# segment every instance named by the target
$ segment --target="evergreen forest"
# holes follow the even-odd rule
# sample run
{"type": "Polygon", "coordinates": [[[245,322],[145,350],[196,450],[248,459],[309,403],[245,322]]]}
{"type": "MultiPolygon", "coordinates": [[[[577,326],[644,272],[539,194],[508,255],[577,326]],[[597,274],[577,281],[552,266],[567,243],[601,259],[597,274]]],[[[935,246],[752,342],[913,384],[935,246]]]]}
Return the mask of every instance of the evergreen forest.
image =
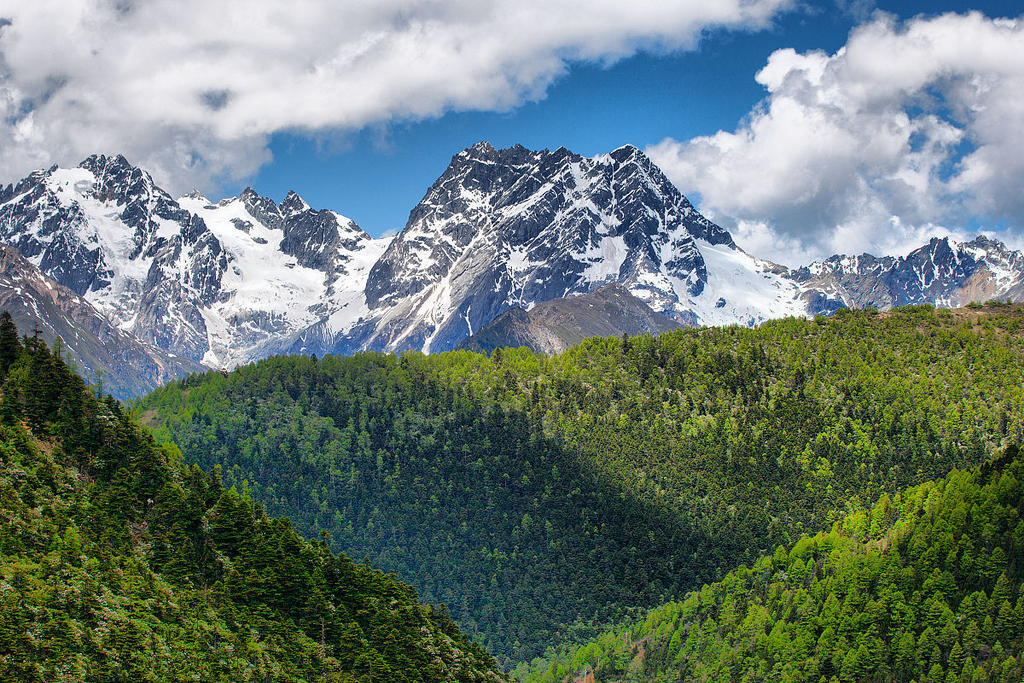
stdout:
{"type": "MultiPolygon", "coordinates": [[[[876,680],[941,680],[922,677],[968,666],[949,667],[953,644],[946,618],[952,609],[961,655],[981,680],[1009,680],[1019,659],[1019,641],[989,603],[997,586],[1019,618],[1019,489],[1009,488],[996,513],[964,502],[969,514],[956,533],[908,526],[920,491],[946,490],[943,476],[971,477],[979,491],[991,484],[973,469],[1024,439],[1024,312],[1020,306],[996,304],[952,311],[922,305],[889,312],[843,310],[829,318],[776,320],[755,328],[681,329],[657,336],[592,339],[551,358],[522,349],[436,354],[358,354],[348,358],[275,357],[225,373],[211,372],[170,384],[137,403],[131,410],[165,445],[158,451],[219,474],[237,499],[285,517],[326,556],[326,545],[411,583],[425,604],[444,604],[455,622],[508,668],[546,653],[545,664],[519,669],[547,681],[578,673],[582,661],[605,680],[793,680],[866,680],[863,670],[887,672],[876,680]],[[787,621],[802,604],[807,620],[820,601],[830,620],[800,632],[787,621]],[[896,590],[909,610],[884,623],[865,607],[884,599],[893,605],[896,590]],[[913,663],[875,646],[914,637],[913,663]],[[921,565],[922,543],[942,536],[942,554],[921,565]],[[594,638],[603,658],[564,648],[594,638]],[[969,613],[980,631],[974,640],[962,640],[969,625],[955,616],[969,613]],[[815,633],[814,665],[789,666],[808,653],[815,633]],[[652,632],[635,625],[607,632],[608,623],[651,623],[652,632]],[[915,627],[934,624],[922,647],[915,627]],[[976,562],[995,562],[974,580],[976,562]],[[863,645],[867,659],[845,661],[863,645]],[[987,601],[966,613],[963,600],[987,601]],[[645,621],[640,610],[664,604],[645,621]],[[663,642],[651,635],[675,628],[663,642]]],[[[1011,481],[1018,474],[1012,457],[1001,466],[1011,481]]]]}
{"type": "Polygon", "coordinates": [[[443,610],[420,604],[415,590],[370,566],[333,553],[324,539],[303,540],[287,519],[268,516],[247,491],[223,484],[220,472],[185,463],[176,447],[157,444],[118,402],[87,387],[62,358],[60,344],[51,350],[36,335],[20,339],[9,315],[1,315],[0,328],[0,681],[12,683],[190,681],[500,682],[506,680],[493,658],[462,634],[443,610]]]}
{"type": "Polygon", "coordinates": [[[1020,590],[1024,569],[1024,522],[1020,514],[1024,493],[1024,455],[1013,445],[990,462],[970,470],[957,470],[940,480],[926,483],[894,496],[884,494],[872,508],[861,510],[835,523],[830,531],[804,537],[728,574],[724,579],[654,610],[637,623],[607,631],[586,646],[566,649],[520,667],[517,673],[524,683],[557,683],[577,677],[596,682],[701,681],[857,682],[862,681],[914,681],[922,683],[1018,683],[1024,679],[1024,593],[1020,590]]]}

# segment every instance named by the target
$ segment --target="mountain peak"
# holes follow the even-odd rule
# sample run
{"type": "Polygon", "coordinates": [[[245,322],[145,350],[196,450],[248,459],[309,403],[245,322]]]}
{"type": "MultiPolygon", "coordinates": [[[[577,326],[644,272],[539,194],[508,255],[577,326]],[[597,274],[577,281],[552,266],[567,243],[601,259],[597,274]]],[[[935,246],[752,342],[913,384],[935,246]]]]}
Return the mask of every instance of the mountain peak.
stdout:
{"type": "Polygon", "coordinates": [[[539,156],[545,156],[551,154],[546,150],[539,152],[529,149],[518,142],[507,148],[496,148],[487,141],[481,141],[466,149],[452,159],[452,167],[464,167],[465,163],[458,163],[467,161],[474,162],[481,162],[488,164],[520,165],[526,163],[531,163],[539,156]]]}
{"type": "Polygon", "coordinates": [[[285,216],[289,216],[311,210],[311,206],[306,202],[293,190],[289,190],[284,200],[280,205],[280,209],[285,216]]]}
{"type": "MultiPolygon", "coordinates": [[[[612,151],[608,156],[619,164],[628,164],[633,163],[638,165],[646,171],[650,172],[655,170],[659,178],[659,184],[664,173],[654,163],[641,149],[631,144],[626,144],[612,151]]],[[[665,182],[669,182],[666,177],[665,182]]]]}
{"type": "Polygon", "coordinates": [[[617,148],[611,152],[612,155],[618,157],[627,158],[635,154],[646,156],[639,148],[632,144],[628,143],[617,148]]]}
{"type": "MultiPolygon", "coordinates": [[[[165,209],[171,210],[175,208],[173,199],[157,186],[148,172],[131,164],[122,154],[110,155],[93,155],[80,162],[79,168],[89,171],[96,178],[95,195],[101,202],[114,202],[118,204],[132,204],[139,201],[148,201],[157,198],[165,204],[165,209]]],[[[140,213],[136,218],[142,219],[140,213]]]]}
{"type": "Polygon", "coordinates": [[[110,156],[99,154],[92,154],[81,162],[77,167],[88,170],[98,177],[106,173],[113,171],[136,168],[121,154],[117,154],[110,156]]]}
{"type": "MultiPolygon", "coordinates": [[[[389,319],[388,347],[445,350],[512,306],[529,307],[555,298],[584,293],[617,281],[659,312],[690,319],[698,307],[714,320],[724,316],[714,303],[694,302],[708,284],[708,269],[695,239],[728,250],[715,258],[726,261],[737,250],[728,232],[704,218],[639,149],[629,144],[612,153],[586,158],[564,149],[532,151],[518,144],[498,151],[488,143],[478,143],[457,156],[410,215],[409,223],[371,270],[365,293],[371,311],[398,305],[418,312],[400,323],[407,326],[397,333],[398,319],[389,319]],[[431,307],[429,324],[418,316],[431,307]],[[434,294],[444,290],[443,300],[434,294]]],[[[786,289],[779,283],[770,283],[759,274],[748,279],[756,289],[773,288],[764,295],[774,300],[786,289]]],[[[760,313],[747,306],[744,319],[758,319],[760,313]]]]}
{"type": "Polygon", "coordinates": [[[463,151],[469,154],[475,153],[480,154],[493,154],[496,150],[489,141],[480,141],[463,151]]]}

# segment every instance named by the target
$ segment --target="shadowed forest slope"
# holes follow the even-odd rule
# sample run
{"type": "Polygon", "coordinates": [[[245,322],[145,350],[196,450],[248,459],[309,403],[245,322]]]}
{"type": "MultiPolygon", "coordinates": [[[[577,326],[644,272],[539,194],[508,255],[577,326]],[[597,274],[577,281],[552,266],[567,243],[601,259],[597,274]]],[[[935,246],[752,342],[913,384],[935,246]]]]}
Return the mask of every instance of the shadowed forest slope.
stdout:
{"type": "Polygon", "coordinates": [[[650,607],[721,577],[741,562],[753,563],[764,551],[830,527],[850,510],[963,467],[977,464],[1023,433],[1024,316],[1020,307],[1003,305],[963,312],[914,307],[887,313],[842,311],[832,318],[775,320],[755,329],[732,327],[676,330],[659,336],[592,339],[550,358],[523,349],[495,351],[490,357],[467,353],[272,358],[227,374],[211,373],[171,384],[141,401],[137,408],[160,439],[175,441],[190,462],[221,467],[226,479],[312,538],[327,530],[334,547],[403,576],[430,602],[445,602],[458,624],[485,643],[506,665],[538,655],[547,644],[577,641],[636,607],[650,607]]]}
{"type": "Polygon", "coordinates": [[[609,630],[589,644],[522,666],[517,672],[525,683],[555,683],[586,675],[596,683],[606,682],[771,680],[786,683],[833,681],[840,683],[906,681],[958,683],[982,682],[1017,683],[1023,677],[1024,595],[1020,594],[1024,571],[1024,523],[1021,516],[1024,487],[1024,457],[1011,445],[999,458],[971,471],[958,471],[891,497],[885,494],[873,508],[861,510],[836,523],[830,532],[805,537],[729,574],[723,580],[656,609],[635,625],[609,630]]]}

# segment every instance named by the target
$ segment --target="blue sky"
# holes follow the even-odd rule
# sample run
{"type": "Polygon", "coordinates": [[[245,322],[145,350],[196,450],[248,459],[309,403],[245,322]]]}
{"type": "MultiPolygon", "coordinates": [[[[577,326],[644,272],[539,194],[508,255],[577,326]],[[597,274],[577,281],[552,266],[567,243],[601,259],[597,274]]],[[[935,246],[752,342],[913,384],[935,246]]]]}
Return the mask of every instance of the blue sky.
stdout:
{"type": "MultiPolygon", "coordinates": [[[[482,139],[502,148],[517,143],[534,149],[564,147],[589,157],[628,143],[645,149],[667,138],[682,140],[732,130],[766,97],[766,88],[753,78],[776,49],[792,48],[799,52],[821,50],[831,55],[844,46],[852,29],[869,21],[877,10],[905,20],[951,12],[983,11],[989,17],[1012,17],[1020,8],[1011,2],[883,2],[844,7],[835,2],[801,7],[780,13],[769,28],[758,30],[708,30],[695,49],[663,53],[644,51],[608,66],[578,61],[546,90],[543,97],[500,112],[457,111],[417,122],[383,123],[352,132],[311,136],[285,133],[274,135],[269,146],[275,159],[248,182],[263,194],[278,198],[293,188],[315,206],[333,208],[351,217],[374,236],[403,227],[411,209],[456,152],[482,139]]],[[[998,233],[1008,226],[1005,216],[954,216],[949,225],[927,225],[939,234],[988,230],[998,233]]],[[[813,249],[777,250],[771,256],[795,262],[819,256],[813,249]]],[[[880,245],[887,251],[904,251],[928,235],[919,229],[897,243],[880,245]]],[[[701,194],[688,189],[700,208],[701,194]]],[[[718,214],[715,218],[728,225],[731,217],[718,214]]],[[[241,184],[228,188],[231,194],[241,189],[241,184]]]]}
{"type": "MultiPolygon", "coordinates": [[[[532,149],[564,147],[585,156],[601,155],[627,143],[643,148],[667,137],[688,138],[733,128],[766,93],[753,77],[776,48],[835,50],[842,46],[857,17],[834,6],[826,10],[799,10],[781,14],[774,27],[759,31],[712,30],[695,49],[662,54],[643,52],[609,66],[583,62],[576,63],[546,91],[544,97],[501,112],[455,112],[417,122],[383,123],[354,132],[314,134],[290,133],[274,134],[270,146],[275,160],[253,177],[224,189],[235,195],[248,184],[261,193],[279,200],[292,188],[314,206],[334,209],[354,219],[372,235],[403,227],[410,211],[456,153],[484,139],[501,148],[518,143],[532,149]]],[[[925,11],[936,3],[919,3],[914,13],[925,11]]]]}
{"type": "Polygon", "coordinates": [[[124,153],[174,194],[196,187],[213,199],[238,194],[246,185],[279,201],[292,188],[315,207],[333,209],[352,218],[373,236],[403,227],[409,212],[456,152],[483,139],[501,148],[517,143],[536,149],[564,147],[590,157],[629,143],[644,149],[702,211],[729,229],[750,252],[794,266],[836,252],[903,253],[933,235],[969,236],[983,230],[1020,248],[1024,204],[1024,21],[1001,21],[1021,14],[1017,3],[754,0],[590,0],[582,13],[576,0],[346,0],[342,3],[178,0],[16,0],[0,21],[0,179],[7,183],[53,163],[72,165],[91,153],[124,153]]]}

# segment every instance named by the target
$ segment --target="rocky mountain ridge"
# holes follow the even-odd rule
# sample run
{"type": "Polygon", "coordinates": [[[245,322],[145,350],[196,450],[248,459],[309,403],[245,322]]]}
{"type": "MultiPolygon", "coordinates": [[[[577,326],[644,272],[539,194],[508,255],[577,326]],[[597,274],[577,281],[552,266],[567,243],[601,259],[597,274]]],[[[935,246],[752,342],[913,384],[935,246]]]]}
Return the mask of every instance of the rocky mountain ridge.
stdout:
{"type": "Polygon", "coordinates": [[[926,245],[903,257],[863,255],[857,256],[838,255],[792,271],[790,277],[803,286],[818,291],[848,307],[861,308],[871,306],[882,310],[904,305],[930,303],[942,307],[960,307],[968,303],[1007,297],[1017,302],[1024,297],[1024,254],[1010,249],[997,240],[979,236],[969,242],[959,242],[946,238],[934,238],[926,245]]]}
{"type": "Polygon", "coordinates": [[[654,311],[686,324],[757,323],[775,315],[804,315],[815,302],[795,283],[783,277],[775,264],[755,258],[739,249],[728,232],[704,218],[639,149],[628,145],[607,154],[586,159],[565,149],[532,151],[520,146],[499,150],[482,142],[459,153],[410,214],[409,221],[370,270],[365,287],[368,316],[342,334],[322,324],[307,331],[287,351],[348,353],[362,349],[442,351],[452,348],[505,311],[518,307],[528,310],[543,301],[588,293],[602,286],[619,282],[654,311]]]}
{"type": "Polygon", "coordinates": [[[173,378],[208,369],[199,363],[173,354],[141,341],[136,337],[113,326],[87,300],[46,276],[13,247],[0,244],[0,310],[8,311],[21,334],[33,337],[37,333],[48,344],[53,344],[58,337],[63,341],[63,354],[85,378],[102,386],[104,391],[122,400],[149,392],[173,378]]]}
{"type": "Polygon", "coordinates": [[[0,190],[0,241],[16,247],[35,267],[88,302],[112,326],[146,344],[209,367],[228,367],[277,353],[345,354],[363,350],[436,352],[451,349],[511,309],[531,310],[544,302],[586,295],[612,283],[619,285],[651,311],[684,325],[755,324],[777,316],[828,314],[843,306],[890,306],[928,302],[946,306],[1024,294],[1024,256],[984,237],[964,244],[941,238],[906,257],[838,256],[792,271],[740,250],[728,232],[702,216],[641,150],[629,145],[589,159],[564,149],[533,151],[519,145],[501,150],[480,142],[458,154],[413,210],[404,229],[393,239],[372,239],[352,220],[331,210],[316,210],[291,191],[280,204],[247,188],[240,196],[213,203],[197,192],[175,200],[122,156],[91,156],[74,169],[44,169],[0,190]]]}
{"type": "Polygon", "coordinates": [[[182,209],[141,170],[130,165],[123,157],[91,156],[74,169],[53,168],[35,172],[17,184],[0,191],[0,240],[15,247],[45,274],[87,300],[114,325],[148,343],[197,361],[205,354],[205,325],[200,311],[214,299],[227,264],[222,248],[198,217],[182,209]]]}
{"type": "Polygon", "coordinates": [[[351,308],[356,319],[361,315],[363,272],[376,260],[387,241],[373,240],[349,219],[330,211],[315,211],[292,192],[280,205],[248,189],[239,197],[213,204],[196,192],[176,201],[154,183],[148,173],[132,166],[124,157],[92,156],[73,169],[50,168],[0,190],[0,240],[15,247],[39,269],[90,302],[113,325],[147,343],[208,366],[231,366],[262,355],[261,346],[308,327],[324,316],[351,308]]]}
{"type": "MultiPolygon", "coordinates": [[[[707,303],[718,278],[710,252],[743,258],[728,232],[702,217],[641,151],[629,145],[589,160],[564,149],[536,152],[517,146],[500,151],[483,142],[455,156],[448,168],[410,215],[409,222],[371,271],[366,290],[370,309],[394,309],[388,326],[378,326],[369,345],[443,351],[515,305],[528,309],[543,301],[588,292],[617,281],[657,311],[688,323],[706,320],[718,297],[707,303]]],[[[747,257],[743,267],[769,281],[781,291],[772,302],[785,309],[798,292],[747,257]]],[[[733,317],[755,321],[761,313],[743,302],[729,308],[733,317]]]]}

